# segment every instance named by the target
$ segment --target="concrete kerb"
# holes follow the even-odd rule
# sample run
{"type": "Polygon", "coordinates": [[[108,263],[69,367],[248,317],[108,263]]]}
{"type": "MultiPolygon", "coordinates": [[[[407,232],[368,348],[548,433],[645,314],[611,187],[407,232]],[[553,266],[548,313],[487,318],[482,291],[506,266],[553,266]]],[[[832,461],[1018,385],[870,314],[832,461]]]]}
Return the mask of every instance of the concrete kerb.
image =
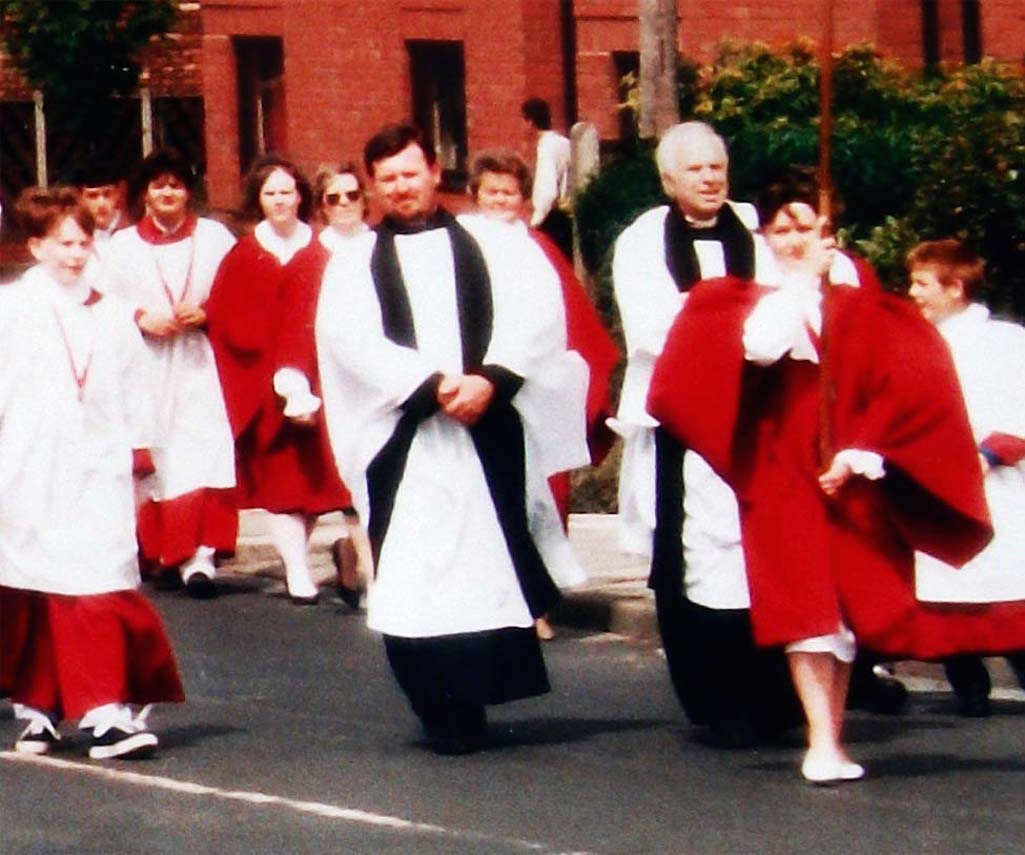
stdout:
{"type": "MultiPolygon", "coordinates": [[[[556,625],[619,634],[644,643],[657,643],[658,635],[652,596],[646,585],[648,569],[644,558],[620,553],[617,543],[617,519],[616,515],[583,514],[570,516],[569,534],[574,550],[588,574],[588,581],[580,587],[564,592],[564,598],[551,617],[556,625]]],[[[283,569],[270,539],[265,512],[249,510],[241,513],[236,555],[221,565],[220,572],[225,575],[244,575],[278,580],[283,579],[283,569]]],[[[345,523],[340,512],[322,516],[312,532],[310,550],[311,570],[318,585],[329,585],[336,575],[330,553],[330,546],[345,533],[345,523]]]]}

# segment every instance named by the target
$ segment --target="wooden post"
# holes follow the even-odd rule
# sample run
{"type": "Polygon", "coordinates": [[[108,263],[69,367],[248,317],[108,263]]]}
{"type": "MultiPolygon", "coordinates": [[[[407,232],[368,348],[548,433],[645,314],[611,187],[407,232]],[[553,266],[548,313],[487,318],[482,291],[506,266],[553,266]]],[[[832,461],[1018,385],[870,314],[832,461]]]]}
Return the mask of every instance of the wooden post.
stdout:
{"type": "Polygon", "coordinates": [[[832,106],[832,96],[834,21],[834,0],[822,0],[823,5],[821,46],[820,53],[820,117],[819,140],[819,165],[820,213],[829,220],[832,214],[833,189],[831,168],[832,106]]]}
{"type": "Polygon", "coordinates": [[[640,50],[640,113],[638,127],[641,138],[647,139],[656,137],[679,120],[678,101],[676,88],[677,66],[677,20],[675,0],[639,0],[640,50]]]}
{"type": "Polygon", "coordinates": [[[33,93],[35,130],[36,168],[37,185],[45,189],[48,185],[48,175],[46,133],[46,120],[44,108],[44,100],[43,91],[36,89],[33,93]]]}

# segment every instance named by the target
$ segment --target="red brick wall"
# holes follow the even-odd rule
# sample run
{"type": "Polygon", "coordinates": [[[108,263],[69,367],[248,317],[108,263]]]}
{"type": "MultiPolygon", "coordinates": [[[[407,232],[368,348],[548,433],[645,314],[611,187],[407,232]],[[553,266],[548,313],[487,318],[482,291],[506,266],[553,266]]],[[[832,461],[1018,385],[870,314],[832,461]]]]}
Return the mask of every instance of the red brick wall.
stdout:
{"type": "Polygon", "coordinates": [[[987,0],[981,4],[982,49],[984,55],[1015,61],[1020,65],[1025,54],[1025,5],[1019,0],[987,0]]]}

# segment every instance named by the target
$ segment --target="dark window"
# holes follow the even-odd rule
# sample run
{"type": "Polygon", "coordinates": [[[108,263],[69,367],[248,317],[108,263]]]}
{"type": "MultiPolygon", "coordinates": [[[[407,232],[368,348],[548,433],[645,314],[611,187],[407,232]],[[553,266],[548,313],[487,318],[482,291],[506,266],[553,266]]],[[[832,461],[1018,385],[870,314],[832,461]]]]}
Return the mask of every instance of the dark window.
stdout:
{"type": "Polygon", "coordinates": [[[35,109],[34,102],[20,102],[6,101],[0,103],[0,138],[3,142],[3,150],[0,159],[0,191],[4,204],[4,228],[9,227],[10,205],[23,188],[36,185],[35,109]]]}
{"type": "Polygon", "coordinates": [[[44,108],[46,115],[46,145],[48,182],[55,183],[68,181],[82,160],[120,165],[125,173],[141,158],[142,144],[142,118],[139,98],[115,98],[102,108],[104,125],[100,132],[94,132],[82,137],[71,133],[44,108]]]}
{"type": "Polygon", "coordinates": [[[462,42],[410,40],[406,43],[410,61],[413,119],[434,144],[445,184],[448,189],[461,187],[465,183],[467,167],[467,143],[464,48],[462,42]]]}
{"type": "Polygon", "coordinates": [[[939,13],[937,0],[922,0],[921,6],[922,12],[922,37],[923,61],[928,68],[938,65],[940,59],[939,46],[939,13]]]}
{"type": "Polygon", "coordinates": [[[285,94],[283,72],[283,40],[279,37],[234,37],[233,42],[236,56],[238,80],[238,121],[239,159],[242,172],[246,172],[256,158],[265,153],[285,150],[287,146],[285,119],[285,94]]]}
{"type": "Polygon", "coordinates": [[[964,55],[964,61],[970,64],[979,63],[982,57],[981,23],[980,18],[980,3],[976,0],[962,0],[962,24],[964,55]]]}

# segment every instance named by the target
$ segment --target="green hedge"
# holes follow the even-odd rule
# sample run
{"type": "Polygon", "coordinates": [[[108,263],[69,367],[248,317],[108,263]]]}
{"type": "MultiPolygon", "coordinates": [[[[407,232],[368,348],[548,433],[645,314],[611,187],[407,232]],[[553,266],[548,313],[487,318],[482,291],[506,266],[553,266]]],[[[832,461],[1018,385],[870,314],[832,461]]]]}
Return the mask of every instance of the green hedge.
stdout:
{"type": "MultiPolygon", "coordinates": [[[[834,76],[833,177],[842,208],[836,216],[841,239],[873,262],[890,288],[904,288],[903,256],[919,240],[954,235],[974,242],[989,263],[989,303],[1001,311],[1025,317],[1025,82],[1015,70],[991,62],[925,75],[909,72],[865,46],[852,46],[836,58],[834,76]]],[[[759,43],[725,43],[711,65],[701,68],[686,60],[680,67],[680,114],[710,122],[730,145],[732,197],[749,200],[768,178],[789,164],[815,164],[818,145],[818,59],[808,42],[797,42],[777,52],[759,43]]],[[[608,270],[614,237],[640,212],[663,200],[649,145],[635,141],[574,199],[583,260],[598,282],[598,300],[610,323],[615,324],[608,270]]]]}

